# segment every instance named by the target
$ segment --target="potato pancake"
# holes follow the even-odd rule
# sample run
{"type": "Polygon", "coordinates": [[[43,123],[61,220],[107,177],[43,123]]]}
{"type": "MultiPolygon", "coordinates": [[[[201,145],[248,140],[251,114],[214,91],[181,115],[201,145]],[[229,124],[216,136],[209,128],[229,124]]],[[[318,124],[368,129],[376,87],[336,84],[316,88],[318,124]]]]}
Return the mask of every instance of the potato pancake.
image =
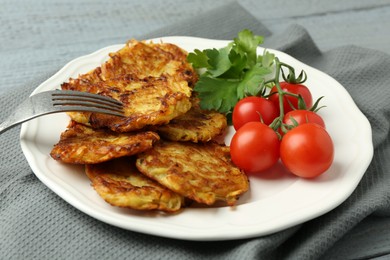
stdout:
{"type": "Polygon", "coordinates": [[[161,141],[155,144],[153,148],[137,155],[136,167],[144,174],[170,189],[182,195],[198,202],[210,205],[214,204],[217,200],[226,201],[228,205],[234,205],[238,199],[238,197],[249,189],[248,179],[244,172],[233,165],[230,159],[229,147],[224,146],[213,142],[203,143],[179,142],[161,141]]]}
{"type": "Polygon", "coordinates": [[[92,185],[96,191],[105,201],[114,206],[123,207],[139,210],[160,210],[168,212],[173,212],[177,211],[183,206],[184,198],[176,193],[162,186],[155,181],[150,179],[139,172],[135,166],[135,158],[127,157],[123,157],[106,162],[85,166],[85,170],[86,174],[91,181],[92,185]]]}
{"type": "Polygon", "coordinates": [[[71,121],[67,129],[60,135],[60,140],[53,148],[50,154],[52,158],[66,163],[77,164],[90,164],[103,162],[118,157],[133,155],[151,148],[155,142],[159,140],[159,136],[154,132],[149,131],[145,132],[119,133],[112,132],[105,129],[100,129],[96,130],[78,123],[71,121]]]}
{"type": "Polygon", "coordinates": [[[134,40],[129,40],[125,47],[114,53],[110,53],[110,58],[106,63],[102,65],[101,70],[100,78],[104,80],[115,78],[125,75],[135,75],[141,79],[148,77],[158,78],[162,76],[169,77],[174,77],[176,81],[186,81],[190,87],[194,86],[198,78],[197,74],[193,69],[191,64],[187,62],[187,52],[174,44],[164,43],[147,43],[134,40]]]}
{"type": "Polygon", "coordinates": [[[89,92],[108,96],[121,101],[124,105],[125,117],[118,117],[100,114],[73,112],[69,114],[73,120],[96,128],[107,127],[116,132],[127,132],[141,129],[146,126],[166,124],[172,119],[185,113],[191,108],[190,98],[193,86],[197,79],[197,75],[193,68],[186,60],[186,52],[173,44],[157,44],[140,42],[133,40],[127,43],[124,48],[110,55],[110,59],[100,67],[67,82],[62,84],[61,88],[65,90],[75,90],[89,92]]]}
{"type": "Polygon", "coordinates": [[[140,79],[124,76],[125,77],[94,83],[78,79],[69,81],[73,87],[67,89],[94,93],[109,96],[120,101],[124,104],[124,111],[125,117],[119,117],[95,113],[82,113],[72,112],[68,114],[76,121],[90,126],[94,128],[100,128],[107,127],[116,132],[128,132],[141,129],[147,126],[165,124],[174,118],[187,112],[191,107],[190,97],[191,92],[188,86],[184,81],[180,82],[175,82],[170,78],[150,78],[140,79]]]}
{"type": "Polygon", "coordinates": [[[172,141],[189,141],[197,143],[198,142],[207,142],[221,135],[225,130],[227,126],[227,121],[226,116],[218,112],[212,111],[201,110],[197,101],[194,101],[191,109],[187,113],[176,118],[170,121],[169,124],[161,126],[156,129],[160,136],[172,141]]]}

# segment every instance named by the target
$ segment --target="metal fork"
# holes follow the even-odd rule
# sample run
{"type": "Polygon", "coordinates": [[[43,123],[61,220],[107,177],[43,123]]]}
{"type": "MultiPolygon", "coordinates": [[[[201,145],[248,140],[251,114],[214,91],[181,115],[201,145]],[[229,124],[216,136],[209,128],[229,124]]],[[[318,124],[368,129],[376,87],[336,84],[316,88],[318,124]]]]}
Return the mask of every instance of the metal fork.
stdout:
{"type": "Polygon", "coordinates": [[[45,91],[31,96],[19,105],[14,112],[10,114],[0,125],[0,134],[19,124],[43,115],[62,112],[69,112],[73,111],[101,113],[106,114],[123,117],[124,115],[123,108],[123,104],[119,101],[112,98],[86,92],[73,91],[67,90],[55,90],[51,91],[45,91]]]}

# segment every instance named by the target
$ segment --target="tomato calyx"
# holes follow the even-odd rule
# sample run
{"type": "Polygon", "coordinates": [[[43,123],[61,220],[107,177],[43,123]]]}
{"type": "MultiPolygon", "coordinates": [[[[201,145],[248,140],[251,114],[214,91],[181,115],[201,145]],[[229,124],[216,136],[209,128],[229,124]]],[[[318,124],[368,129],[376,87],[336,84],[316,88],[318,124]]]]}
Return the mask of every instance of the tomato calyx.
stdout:
{"type": "Polygon", "coordinates": [[[304,109],[310,111],[317,112],[322,108],[326,107],[327,106],[322,106],[318,107],[319,103],[324,97],[325,96],[322,96],[318,98],[315,102],[311,108],[307,109],[304,109]]]}
{"type": "Polygon", "coordinates": [[[307,75],[305,71],[303,70],[302,69],[300,73],[297,78],[295,75],[295,69],[289,65],[284,63],[282,63],[282,65],[288,68],[289,72],[287,75],[287,77],[283,69],[282,72],[282,76],[285,82],[287,82],[293,84],[300,84],[304,83],[307,79],[307,75]]]}
{"type": "MultiPolygon", "coordinates": [[[[300,73],[297,78],[295,75],[295,69],[289,65],[284,63],[281,63],[281,69],[283,65],[286,69],[287,67],[289,72],[286,77],[284,70],[281,70],[282,74],[282,77],[285,82],[292,84],[303,84],[307,79],[307,75],[305,71],[303,70],[302,69],[300,73]]],[[[298,94],[298,97],[296,95],[287,92],[286,95],[291,95],[298,98],[298,107],[296,109],[291,102],[288,100],[290,106],[295,110],[307,110],[315,112],[324,107],[325,106],[318,107],[321,100],[324,96],[322,96],[316,100],[314,104],[310,107],[308,108],[302,96],[298,94]]]]}

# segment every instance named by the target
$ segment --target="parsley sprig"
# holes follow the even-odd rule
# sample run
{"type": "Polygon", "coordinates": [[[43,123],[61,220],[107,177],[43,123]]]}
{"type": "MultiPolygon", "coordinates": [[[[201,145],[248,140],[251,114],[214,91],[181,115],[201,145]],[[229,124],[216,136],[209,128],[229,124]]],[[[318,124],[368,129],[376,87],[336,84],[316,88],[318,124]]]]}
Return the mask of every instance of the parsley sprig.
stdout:
{"type": "Polygon", "coordinates": [[[187,60],[192,64],[194,68],[201,71],[199,80],[195,86],[194,90],[198,93],[201,108],[207,110],[215,110],[227,114],[231,112],[237,102],[245,96],[253,95],[258,95],[264,91],[265,87],[265,83],[273,72],[273,66],[275,55],[266,51],[261,55],[257,55],[257,48],[264,40],[262,36],[255,35],[249,30],[245,29],[239,33],[237,38],[225,47],[220,49],[206,49],[202,51],[197,49],[188,54],[187,60]]]}

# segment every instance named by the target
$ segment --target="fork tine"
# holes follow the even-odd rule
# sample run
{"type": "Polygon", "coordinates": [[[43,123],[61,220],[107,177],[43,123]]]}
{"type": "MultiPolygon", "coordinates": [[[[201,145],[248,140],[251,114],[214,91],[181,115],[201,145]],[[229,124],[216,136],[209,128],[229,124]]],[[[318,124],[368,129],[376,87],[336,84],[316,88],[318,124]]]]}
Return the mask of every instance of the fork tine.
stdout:
{"type": "Polygon", "coordinates": [[[97,107],[74,105],[58,105],[60,106],[55,106],[55,111],[53,111],[53,113],[58,112],[72,112],[76,111],[81,112],[87,112],[100,113],[117,116],[122,117],[124,117],[124,114],[122,110],[116,110],[108,109],[104,107],[97,107]]]}
{"type": "Polygon", "coordinates": [[[80,104],[93,106],[97,106],[99,105],[103,107],[109,107],[113,109],[119,109],[119,110],[123,109],[123,105],[121,104],[111,102],[103,101],[100,100],[95,98],[85,97],[69,96],[67,97],[63,97],[59,98],[55,97],[52,98],[53,105],[57,105],[76,104],[80,104]]]}
{"type": "Polygon", "coordinates": [[[121,102],[110,97],[84,92],[67,90],[63,91],[53,90],[55,91],[51,91],[52,103],[53,107],[58,111],[63,111],[67,112],[72,111],[84,111],[88,112],[102,113],[119,116],[124,116],[123,105],[121,102]]]}
{"type": "Polygon", "coordinates": [[[53,101],[53,106],[58,107],[67,107],[65,106],[71,107],[75,107],[79,106],[86,107],[92,107],[109,110],[120,113],[123,113],[123,111],[122,107],[110,105],[108,105],[105,103],[100,103],[93,101],[86,101],[79,99],[81,100],[58,100],[54,102],[53,101]]]}
{"type": "Polygon", "coordinates": [[[86,92],[74,91],[68,90],[64,90],[66,91],[53,91],[52,94],[52,99],[53,101],[62,100],[85,101],[86,101],[94,103],[106,104],[112,106],[118,107],[119,108],[123,108],[123,104],[119,101],[112,98],[97,94],[94,94],[86,92]]]}

